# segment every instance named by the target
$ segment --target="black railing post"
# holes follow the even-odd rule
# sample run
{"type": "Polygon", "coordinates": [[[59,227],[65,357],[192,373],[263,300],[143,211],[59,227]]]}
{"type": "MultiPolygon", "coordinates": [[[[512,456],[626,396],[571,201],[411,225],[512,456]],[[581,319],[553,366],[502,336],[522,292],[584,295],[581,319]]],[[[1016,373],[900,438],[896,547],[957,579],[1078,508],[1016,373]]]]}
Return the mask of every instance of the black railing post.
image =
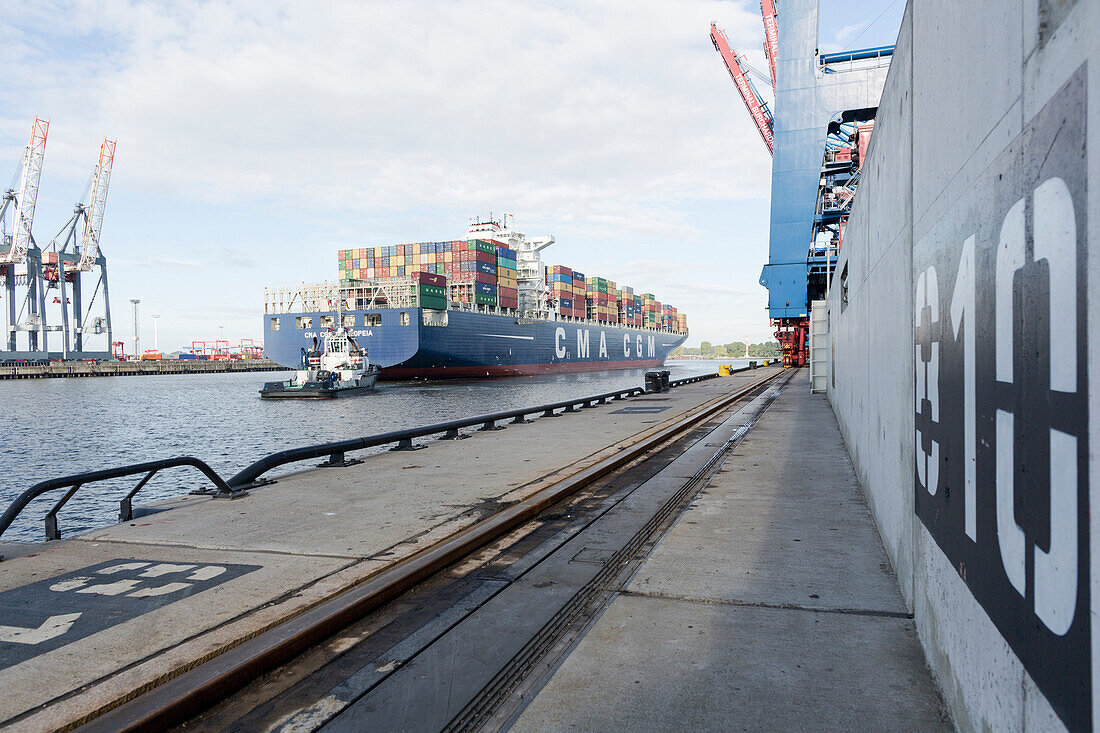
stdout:
{"type": "Polygon", "coordinates": [[[79,489],[84,484],[80,483],[75,483],[69,490],[54,506],[45,517],[45,531],[47,541],[57,540],[61,538],[57,516],[60,510],[79,489]]]}

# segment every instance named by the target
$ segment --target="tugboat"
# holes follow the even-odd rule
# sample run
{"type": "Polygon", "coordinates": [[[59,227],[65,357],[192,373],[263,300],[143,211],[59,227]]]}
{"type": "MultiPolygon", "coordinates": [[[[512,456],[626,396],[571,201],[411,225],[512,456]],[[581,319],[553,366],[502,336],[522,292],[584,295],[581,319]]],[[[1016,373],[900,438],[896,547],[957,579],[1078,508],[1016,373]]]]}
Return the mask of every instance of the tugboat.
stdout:
{"type": "Polygon", "coordinates": [[[303,350],[302,366],[291,380],[282,382],[267,382],[259,392],[263,399],[329,399],[373,391],[381,369],[379,365],[370,363],[366,353],[342,327],[330,332],[324,339],[323,350],[319,351],[316,337],[312,351],[303,350]]]}

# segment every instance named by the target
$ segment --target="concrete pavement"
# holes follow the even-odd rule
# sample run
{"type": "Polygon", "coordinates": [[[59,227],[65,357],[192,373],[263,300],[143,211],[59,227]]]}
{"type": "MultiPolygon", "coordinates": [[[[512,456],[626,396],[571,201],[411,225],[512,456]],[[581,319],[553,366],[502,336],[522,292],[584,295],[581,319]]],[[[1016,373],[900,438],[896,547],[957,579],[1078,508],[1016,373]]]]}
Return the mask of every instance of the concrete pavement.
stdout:
{"type": "Polygon", "coordinates": [[[829,405],[822,396],[810,395],[805,370],[791,379],[787,388],[643,564],[516,721],[516,731],[603,730],[950,730],[951,726],[849,460],[829,405]]]}
{"type": "Polygon", "coordinates": [[[556,418],[541,418],[497,432],[472,432],[469,440],[424,442],[426,450],[372,454],[361,465],[306,470],[232,501],[190,496],[169,502],[170,509],[70,539],[38,545],[0,563],[0,689],[0,724],[15,722],[21,729],[44,730],[66,725],[115,704],[300,613],[333,594],[356,585],[390,565],[512,503],[612,455],[632,443],[774,371],[764,369],[678,388],[667,394],[639,396],[556,418]]]}

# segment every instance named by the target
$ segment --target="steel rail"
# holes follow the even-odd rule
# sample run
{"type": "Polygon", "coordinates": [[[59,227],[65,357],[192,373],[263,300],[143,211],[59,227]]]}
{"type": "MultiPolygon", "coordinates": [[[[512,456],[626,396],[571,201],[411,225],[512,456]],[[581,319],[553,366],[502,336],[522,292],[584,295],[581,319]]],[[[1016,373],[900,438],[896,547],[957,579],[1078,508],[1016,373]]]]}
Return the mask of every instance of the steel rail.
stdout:
{"type": "Polygon", "coordinates": [[[243,642],[87,722],[79,729],[88,733],[103,731],[158,731],[185,722],[262,675],[296,657],[314,645],[349,626],[408,589],[533,518],[551,506],[729,407],[755,390],[787,373],[785,369],[761,378],[662,429],[624,447],[614,455],[576,473],[495,514],[480,521],[397,563],[363,582],[328,599],[274,627],[243,642]]]}

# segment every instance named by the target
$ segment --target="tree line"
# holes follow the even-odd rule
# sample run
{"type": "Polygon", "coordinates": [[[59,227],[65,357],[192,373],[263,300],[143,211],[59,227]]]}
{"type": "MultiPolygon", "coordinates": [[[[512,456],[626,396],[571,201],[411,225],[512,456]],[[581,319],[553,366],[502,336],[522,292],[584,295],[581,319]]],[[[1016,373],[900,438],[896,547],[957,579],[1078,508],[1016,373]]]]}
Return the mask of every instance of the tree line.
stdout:
{"type": "MultiPolygon", "coordinates": [[[[681,356],[699,356],[715,358],[743,358],[746,352],[745,343],[737,341],[726,344],[713,344],[707,341],[702,341],[700,347],[679,347],[672,352],[672,357],[681,356]]],[[[760,343],[749,343],[748,348],[749,356],[755,358],[776,358],[780,356],[780,348],[778,342],[772,341],[760,343]]]]}

